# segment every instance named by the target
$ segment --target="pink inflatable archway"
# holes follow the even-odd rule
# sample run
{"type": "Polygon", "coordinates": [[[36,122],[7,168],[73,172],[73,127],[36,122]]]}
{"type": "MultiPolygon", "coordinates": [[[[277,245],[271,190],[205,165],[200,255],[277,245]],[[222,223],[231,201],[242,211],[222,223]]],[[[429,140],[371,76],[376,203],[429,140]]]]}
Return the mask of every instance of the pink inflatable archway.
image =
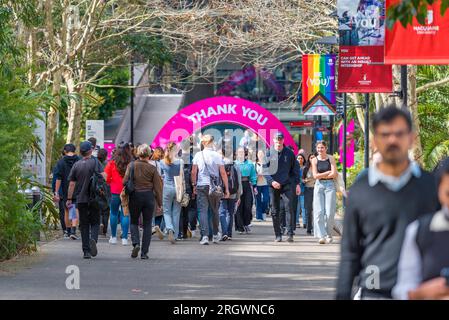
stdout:
{"type": "Polygon", "coordinates": [[[222,96],[205,99],[194,103],[181,110],[168,121],[159,132],[154,139],[151,146],[154,148],[158,146],[164,147],[170,141],[180,142],[199,130],[208,126],[225,123],[229,123],[236,124],[249,129],[256,133],[269,147],[276,132],[283,132],[285,139],[285,145],[293,147],[296,155],[298,149],[291,135],[283,124],[270,112],[264,108],[250,101],[241,98],[227,97],[222,96]]]}

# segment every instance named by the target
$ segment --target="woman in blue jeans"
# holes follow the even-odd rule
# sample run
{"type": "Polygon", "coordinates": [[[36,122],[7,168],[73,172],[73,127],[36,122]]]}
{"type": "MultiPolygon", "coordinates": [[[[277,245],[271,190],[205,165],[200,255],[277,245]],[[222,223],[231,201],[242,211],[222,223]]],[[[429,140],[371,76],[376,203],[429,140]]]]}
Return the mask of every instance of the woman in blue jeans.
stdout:
{"type": "Polygon", "coordinates": [[[168,239],[174,245],[176,240],[182,240],[178,238],[179,232],[179,222],[181,209],[181,205],[176,198],[176,191],[174,177],[180,175],[181,163],[179,159],[175,159],[178,152],[177,144],[173,142],[169,142],[166,147],[164,159],[161,161],[160,165],[163,177],[163,196],[162,200],[163,204],[162,206],[165,225],[168,235],[168,239]]]}
{"type": "Polygon", "coordinates": [[[256,221],[266,221],[264,216],[267,211],[270,201],[269,191],[269,187],[265,177],[268,171],[268,168],[266,159],[265,154],[263,150],[259,150],[257,154],[256,168],[257,178],[257,184],[256,207],[256,221]]]}
{"type": "Polygon", "coordinates": [[[296,224],[299,225],[300,220],[300,216],[302,216],[303,226],[304,230],[305,229],[307,228],[308,220],[308,215],[305,208],[305,186],[303,181],[302,180],[303,176],[303,172],[306,164],[306,159],[304,155],[303,154],[299,154],[297,158],[298,163],[299,161],[300,173],[301,181],[300,185],[301,189],[301,193],[298,197],[298,203],[296,215],[296,224]]]}
{"type": "Polygon", "coordinates": [[[115,152],[114,157],[106,166],[104,171],[107,176],[106,182],[110,185],[112,197],[111,196],[110,211],[111,237],[109,241],[110,244],[117,244],[117,229],[118,221],[120,221],[122,232],[121,237],[122,241],[122,245],[128,245],[129,216],[125,216],[121,207],[120,193],[123,191],[123,178],[126,172],[126,168],[133,158],[129,144],[121,144],[115,152]]]}
{"type": "Polygon", "coordinates": [[[336,208],[336,190],[334,180],[338,173],[337,172],[335,160],[332,156],[327,154],[327,144],[323,141],[318,141],[316,147],[317,152],[318,154],[316,158],[312,159],[312,168],[313,176],[316,180],[314,190],[313,208],[314,216],[314,231],[315,237],[319,239],[319,244],[328,244],[333,241],[332,234],[334,219],[336,208]]]}

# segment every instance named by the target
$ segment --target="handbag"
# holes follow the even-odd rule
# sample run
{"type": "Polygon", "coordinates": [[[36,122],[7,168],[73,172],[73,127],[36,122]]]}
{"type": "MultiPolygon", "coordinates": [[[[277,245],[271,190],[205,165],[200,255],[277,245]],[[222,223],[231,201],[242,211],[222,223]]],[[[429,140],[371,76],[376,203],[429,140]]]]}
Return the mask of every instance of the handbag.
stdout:
{"type": "Polygon", "coordinates": [[[134,181],[134,164],[135,166],[134,160],[132,163],[131,161],[130,171],[130,175],[128,180],[124,186],[125,193],[129,196],[133,194],[135,190],[134,181]]]}
{"type": "Polygon", "coordinates": [[[181,158],[180,163],[180,173],[179,175],[174,177],[175,186],[176,192],[176,201],[180,203],[182,207],[187,207],[189,204],[190,200],[190,196],[186,191],[184,172],[184,164],[181,158]]]}
{"type": "Polygon", "coordinates": [[[204,151],[201,151],[204,163],[207,173],[208,174],[210,178],[209,195],[210,196],[218,199],[222,199],[224,197],[224,193],[223,188],[221,184],[220,178],[216,176],[211,174],[208,168],[204,155],[204,151]]]}

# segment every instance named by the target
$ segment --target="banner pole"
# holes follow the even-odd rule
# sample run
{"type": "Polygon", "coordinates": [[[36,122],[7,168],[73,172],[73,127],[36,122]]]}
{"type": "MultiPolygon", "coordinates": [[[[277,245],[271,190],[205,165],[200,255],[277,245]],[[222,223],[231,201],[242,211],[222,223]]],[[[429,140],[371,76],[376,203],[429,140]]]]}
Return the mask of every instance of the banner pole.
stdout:
{"type": "Polygon", "coordinates": [[[345,188],[346,190],[347,182],[347,95],[345,92],[343,95],[343,151],[343,179],[345,188]]]}
{"type": "Polygon", "coordinates": [[[408,88],[407,69],[407,65],[401,65],[401,84],[402,104],[402,109],[407,109],[408,99],[408,88]]]}
{"type": "Polygon", "coordinates": [[[369,110],[370,94],[366,92],[365,97],[365,154],[364,156],[365,168],[369,168],[369,110]]]}

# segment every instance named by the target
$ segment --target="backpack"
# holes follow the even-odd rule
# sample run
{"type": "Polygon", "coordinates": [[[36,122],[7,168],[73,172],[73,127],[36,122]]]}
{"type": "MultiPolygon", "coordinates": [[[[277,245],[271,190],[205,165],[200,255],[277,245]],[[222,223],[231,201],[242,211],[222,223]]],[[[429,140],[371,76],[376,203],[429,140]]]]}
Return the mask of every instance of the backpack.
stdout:
{"type": "Polygon", "coordinates": [[[97,170],[98,160],[95,158],[96,162],[94,171],[90,179],[89,184],[88,192],[89,196],[89,206],[99,210],[104,211],[108,210],[111,196],[110,189],[104,178],[101,173],[97,170]]]}
{"type": "Polygon", "coordinates": [[[234,166],[234,164],[228,164],[226,165],[225,166],[225,170],[228,177],[228,183],[229,193],[232,195],[237,193],[238,189],[238,176],[237,171],[234,166]]]}

